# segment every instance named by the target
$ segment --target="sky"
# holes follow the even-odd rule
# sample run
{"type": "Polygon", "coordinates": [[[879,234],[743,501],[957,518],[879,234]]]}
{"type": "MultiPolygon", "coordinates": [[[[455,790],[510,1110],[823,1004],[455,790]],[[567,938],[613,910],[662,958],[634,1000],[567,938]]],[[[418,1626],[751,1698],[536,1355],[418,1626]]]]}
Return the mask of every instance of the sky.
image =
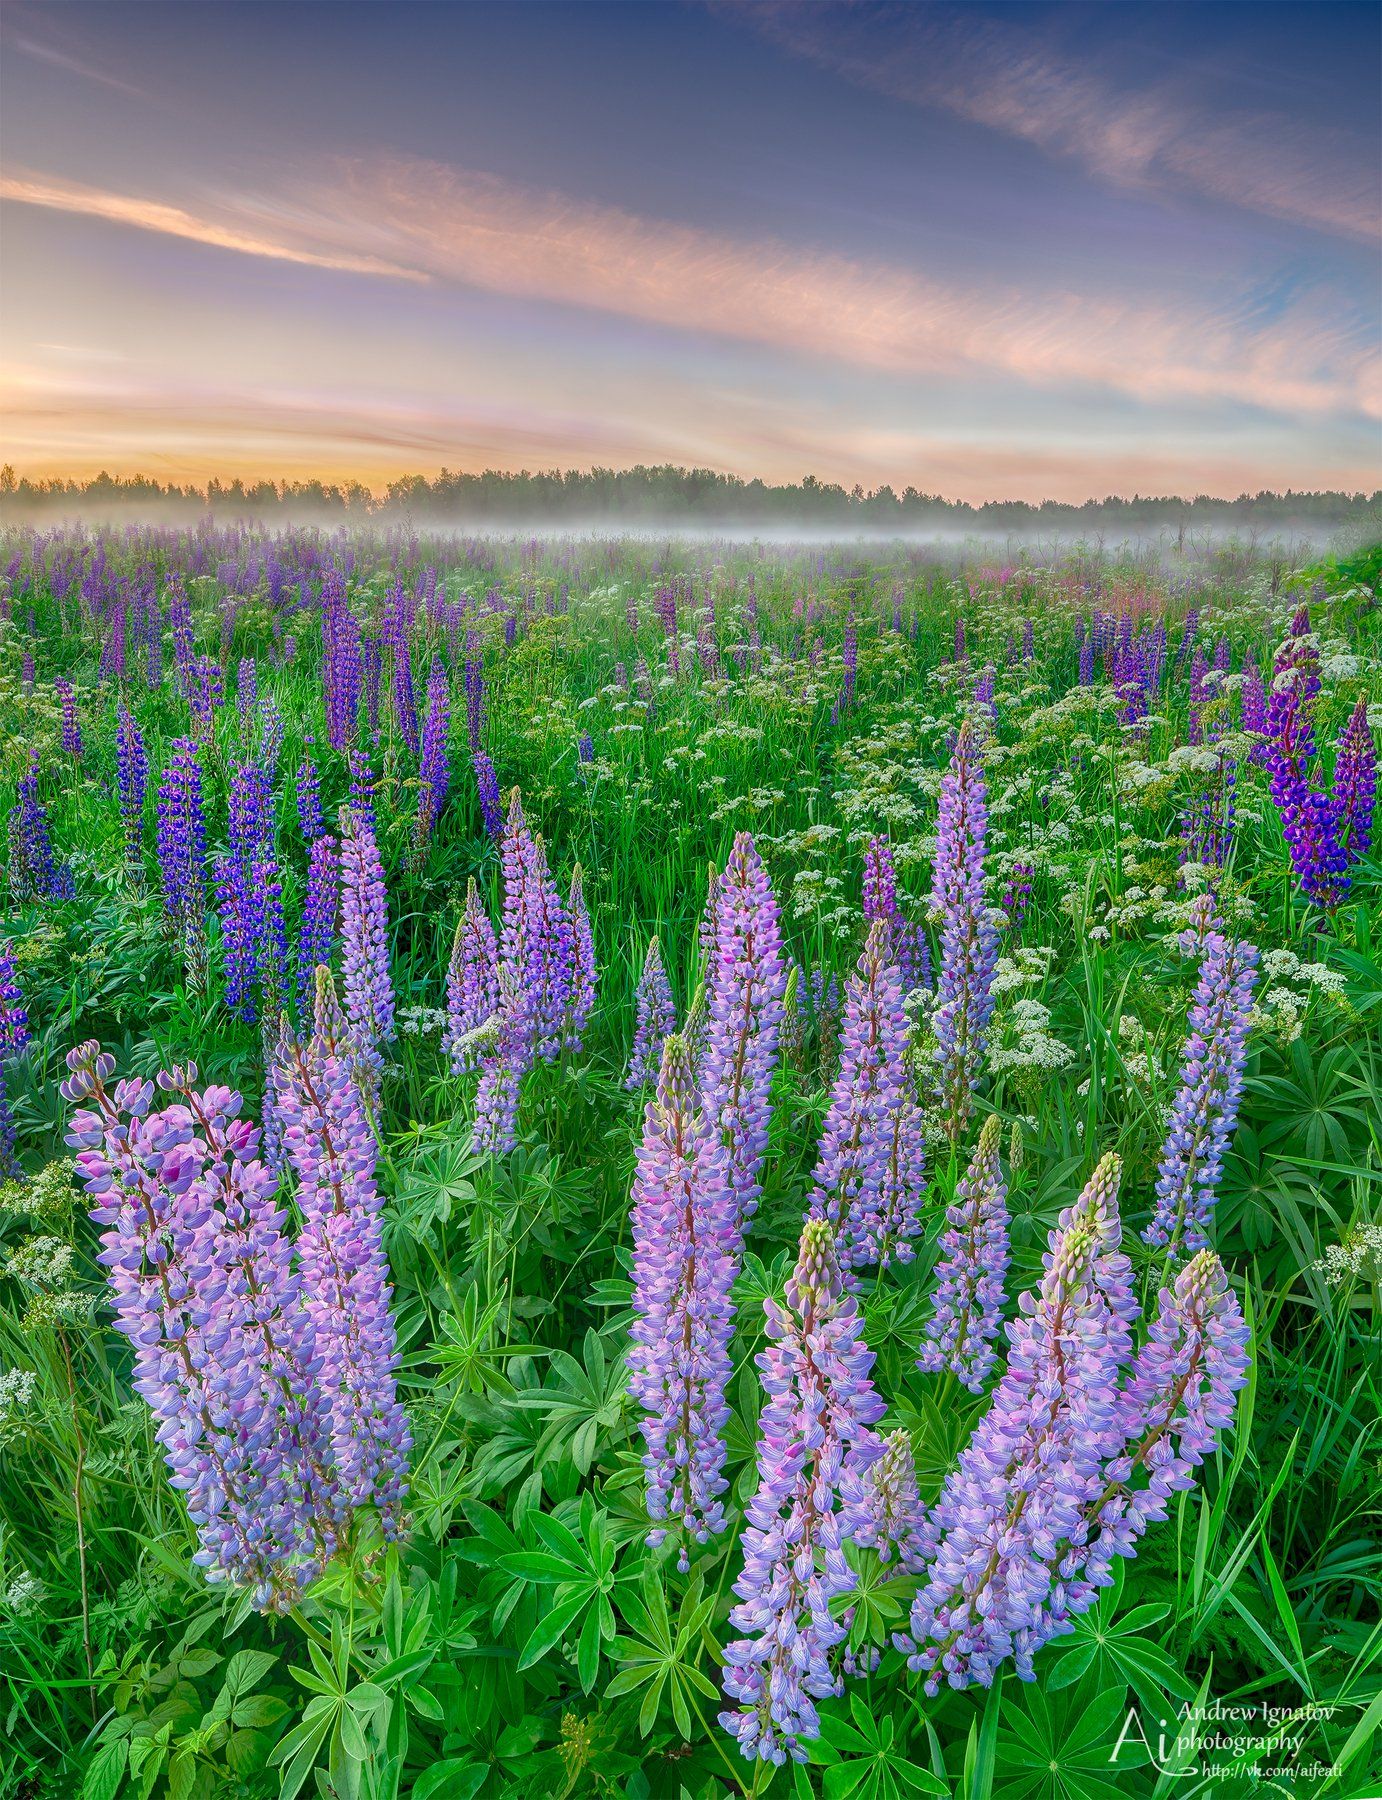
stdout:
{"type": "Polygon", "coordinates": [[[626,0],[621,4],[284,3],[8,3],[0,17],[0,445],[21,475],[359,479],[378,489],[403,473],[677,462],[777,481],[817,478],[978,500],[1382,486],[1380,11],[1373,3],[866,4],[866,0],[626,0]]]}

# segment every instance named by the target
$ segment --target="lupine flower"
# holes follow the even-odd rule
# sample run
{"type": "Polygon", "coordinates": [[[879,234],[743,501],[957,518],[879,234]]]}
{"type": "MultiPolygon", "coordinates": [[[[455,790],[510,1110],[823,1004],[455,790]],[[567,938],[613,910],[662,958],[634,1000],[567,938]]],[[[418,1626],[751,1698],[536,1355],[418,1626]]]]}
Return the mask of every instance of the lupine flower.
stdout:
{"type": "Polygon", "coordinates": [[[122,701],[119,707],[116,733],[118,802],[124,828],[126,861],[132,870],[141,868],[143,855],[143,817],[148,775],[148,762],[143,735],[137,721],[122,701]]]}
{"type": "MultiPolygon", "coordinates": [[[[643,1411],[647,1511],[655,1526],[648,1541],[660,1544],[670,1523],[702,1543],[725,1528],[722,1432],[730,1414],[726,1393],[731,1371],[732,1304],[729,1296],[738,1265],[739,1237],[735,1198],[725,1178],[723,1149],[698,1107],[687,1044],[673,1036],[664,1045],[657,1094],[647,1105],[632,1194],[635,1323],[631,1326],[630,1391],[643,1411]]],[[[688,1567],[684,1544],[680,1567],[688,1567]]]]}
{"type": "Polygon", "coordinates": [[[333,835],[322,834],[312,840],[309,856],[306,895],[303,908],[297,956],[297,970],[299,1005],[305,1005],[315,968],[330,963],[337,939],[340,907],[340,843],[333,835]]]}
{"type": "Polygon", "coordinates": [[[1338,741],[1334,775],[1333,800],[1339,836],[1350,863],[1360,860],[1370,849],[1376,798],[1376,748],[1367,717],[1367,699],[1361,695],[1338,741]]]}
{"type": "Polygon", "coordinates": [[[391,1284],[382,1242],[382,1204],[375,1178],[377,1148],[347,1054],[319,1033],[306,1046],[287,1041],[278,1097],[285,1148],[297,1180],[296,1201],[303,1220],[297,1243],[302,1302],[312,1326],[317,1388],[325,1410],[334,1462],[345,1498],[353,1506],[372,1503],[379,1508],[386,1536],[398,1535],[411,1439],[395,1386],[399,1354],[391,1306],[391,1284]]]}
{"type": "Polygon", "coordinates": [[[770,1088],[777,1057],[786,975],[776,900],[767,874],[749,833],[739,833],[716,890],[715,945],[707,982],[708,1016],[705,1049],[699,1072],[704,1105],[728,1152],[728,1173],[744,1219],[756,1209],[771,1110],[770,1088]]]}
{"type": "Polygon", "coordinates": [[[135,1387],[154,1413],[173,1485],[183,1491],[201,1544],[195,1558],[211,1578],[244,1584],[261,1610],[290,1606],[338,1543],[342,1506],[313,1379],[317,1369],[313,1331],[274,1196],[275,1180],[256,1155],[259,1131],[240,1115],[240,1096],[222,1087],[196,1092],[194,1066],[160,1076],[159,1086],[179,1098],[160,1112],[149,1112],[155,1084],[132,1079],[107,1088],[114,1061],[90,1043],[69,1054],[65,1098],[94,1102],[74,1115],[68,1137],[93,1206],[118,1327],[135,1350],[135,1387]]]}
{"type": "Polygon", "coordinates": [[[1314,757],[1313,706],[1320,687],[1318,657],[1306,607],[1300,607],[1293,619],[1290,634],[1277,653],[1267,719],[1267,759],[1272,797],[1279,811],[1294,870],[1303,893],[1318,905],[1330,910],[1340,903],[1349,885],[1347,858],[1339,840],[1339,817],[1332,798],[1310,786],[1310,768],[1314,757]]]}
{"type": "Polygon", "coordinates": [[[865,1539],[872,1525],[867,1476],[883,1450],[873,1429],[885,1409],[869,1378],[874,1357],[864,1344],[856,1305],[844,1282],[827,1223],[808,1221],[784,1304],[765,1300],[770,1347],[756,1358],[767,1399],[759,1420],[758,1487],[746,1511],[742,1570],[730,1624],[743,1634],[724,1649],[724,1688],[737,1709],[720,1713],[720,1723],[737,1738],[742,1755],[774,1763],[807,1760],[804,1742],[820,1735],[817,1701],[842,1690],[829,1658],[848,1632],[831,1605],[854,1589],[857,1579],[844,1556],[844,1543],[865,1539]]]}
{"type": "Polygon", "coordinates": [[[1104,1465],[1123,1446],[1116,1380],[1131,1351],[1131,1323],[1136,1313],[1127,1258],[1118,1250],[1118,1158],[1104,1157],[1078,1201],[1063,1212],[1050,1241],[1039,1290],[1008,1328],[1010,1347],[1007,1369],[931,1515],[940,1542],[912,1609],[909,1638],[898,1642],[932,1694],[944,1679],[953,1687],[990,1683],[1000,1663],[1013,1656],[1019,1675],[1030,1680],[1035,1623],[1052,1599],[1052,1572],[1043,1559],[1049,1549],[1079,1531],[1083,1508],[1098,1494],[1104,1465]]]}
{"type": "Polygon", "coordinates": [[[953,1204],[948,1207],[936,1271],[934,1310],[923,1329],[924,1342],[916,1366],[927,1371],[951,1370],[969,1391],[980,1394],[997,1361],[995,1342],[1001,1332],[1005,1274],[1009,1258],[1006,1186],[999,1155],[1000,1120],[993,1114],[986,1120],[966,1174],[957,1186],[953,1204]]]}
{"type": "Polygon", "coordinates": [[[822,1130],[809,1216],[830,1223],[839,1260],[846,1269],[913,1257],[912,1240],[920,1229],[920,1205],[925,1176],[921,1113],[912,1089],[908,1052],[910,1033],[899,972],[889,957],[889,923],[881,918],[873,923],[855,975],[847,982],[838,1071],[822,1130]]]}
{"type": "Polygon", "coordinates": [[[896,1561],[901,1569],[920,1574],[935,1550],[935,1538],[919,1495],[912,1444],[906,1428],[899,1428],[883,1440],[883,1452],[865,1476],[864,1503],[865,1521],[856,1542],[876,1550],[882,1563],[896,1561]]]}
{"type": "Polygon", "coordinates": [[[79,762],[83,754],[83,740],[78,714],[76,696],[71,682],[64,678],[55,678],[54,686],[59,698],[62,719],[60,741],[63,754],[79,762]]]}
{"type": "Polygon", "coordinates": [[[480,1155],[504,1156],[517,1145],[516,1128],[522,1078],[532,1064],[533,1027],[528,999],[511,966],[501,958],[498,969],[499,1005],[487,1025],[471,1036],[482,1070],[476,1090],[472,1136],[474,1151],[480,1155]]]}
{"type": "Polygon", "coordinates": [[[0,1059],[21,1053],[31,1041],[32,1036],[29,1018],[10,942],[0,939],[0,1059]]]}
{"type": "Polygon", "coordinates": [[[669,978],[663,961],[659,939],[655,935],[649,942],[635,996],[635,1032],[625,1087],[632,1091],[645,1085],[654,1078],[661,1065],[663,1046],[676,1029],[676,1009],[669,978]]]}
{"type": "Polygon", "coordinates": [[[1218,1432],[1232,1424],[1238,1390],[1247,1382],[1247,1328],[1217,1256],[1204,1249],[1177,1273],[1173,1286],[1162,1288],[1147,1339],[1118,1398],[1118,1451],[1105,1465],[1101,1490],[1083,1507],[1081,1518],[1066,1542],[1053,1546],[1046,1559],[1056,1578],[1051,1604],[1039,1614],[1029,1635],[1033,1648],[1070,1629],[1070,1620],[1091,1607],[1110,1580],[1114,1557],[1135,1555],[1137,1542],[1150,1523],[1167,1519],[1170,1497],[1193,1486],[1193,1470],[1214,1450],[1218,1432]]]}
{"type": "Polygon", "coordinates": [[[296,782],[296,805],[302,837],[310,844],[325,832],[325,819],[321,802],[319,773],[311,751],[313,741],[310,736],[305,739],[304,752],[298,766],[296,782]]]}
{"type": "Polygon", "coordinates": [[[961,726],[941,791],[933,882],[933,905],[940,918],[941,962],[934,1026],[940,1075],[938,1089],[951,1142],[957,1142],[973,1104],[971,1097],[980,1077],[988,1022],[993,1010],[992,984],[999,942],[988,913],[983,866],[987,833],[987,795],[980,754],[968,721],[961,726]]]}
{"type": "Polygon", "coordinates": [[[345,1010],[350,1026],[372,1051],[395,1037],[394,995],[389,962],[387,892],[379,853],[372,828],[347,810],[342,814],[341,879],[341,924],[344,958],[345,1010]]]}
{"type": "Polygon", "coordinates": [[[1180,1081],[1163,1147],[1156,1186],[1157,1201],[1153,1219],[1142,1235],[1150,1245],[1164,1248],[1171,1258],[1205,1247],[1217,1190],[1223,1174],[1223,1159],[1237,1123],[1258,956],[1255,946],[1230,940],[1216,929],[1201,933],[1199,978],[1190,1013],[1190,1033],[1183,1051],[1180,1081]]]}
{"type": "Polygon", "coordinates": [[[444,804],[449,778],[447,751],[450,710],[450,691],[444,667],[439,659],[434,661],[428,679],[427,708],[422,734],[417,838],[420,845],[428,839],[444,804]]]}
{"type": "Polygon", "coordinates": [[[503,834],[503,815],[497,778],[492,760],[486,753],[477,749],[472,752],[472,764],[475,777],[484,830],[493,841],[499,841],[503,834]]]}
{"type": "Polygon", "coordinates": [[[464,687],[467,711],[467,741],[473,756],[480,749],[485,709],[485,687],[478,633],[473,630],[467,633],[466,656],[464,667],[464,687]]]}
{"type": "Polygon", "coordinates": [[[477,1055],[472,1042],[473,1035],[486,1025],[499,1008],[498,948],[492,924],[480,900],[474,877],[469,880],[465,907],[456,929],[447,974],[447,1022],[442,1038],[453,1072],[464,1073],[475,1067],[477,1055]]]}
{"type": "Polygon", "coordinates": [[[199,748],[194,738],[175,739],[162,779],[158,801],[158,858],[166,911],[188,959],[189,973],[201,970],[205,964],[206,836],[199,748]]]}
{"type": "Polygon", "coordinates": [[[322,586],[322,677],[329,743],[337,752],[344,752],[354,736],[364,676],[360,628],[346,600],[344,578],[332,569],[322,586]]]}
{"type": "Polygon", "coordinates": [[[573,872],[567,900],[567,913],[571,923],[573,960],[565,1039],[565,1047],[573,1051],[580,1051],[585,1029],[594,1005],[598,973],[595,956],[593,933],[583,891],[583,871],[578,863],[573,872]]]}
{"type": "MultiPolygon", "coordinates": [[[[1245,662],[1240,697],[1240,723],[1242,731],[1265,735],[1268,730],[1268,700],[1259,665],[1254,656],[1248,656],[1245,662]]],[[[1259,762],[1266,760],[1265,746],[1255,746],[1252,752],[1253,760],[1259,762]]]]}
{"type": "Polygon", "coordinates": [[[8,821],[10,860],[9,876],[11,891],[16,901],[41,900],[63,901],[75,898],[75,881],[70,866],[57,858],[53,847],[47,811],[38,796],[39,762],[37,751],[32,751],[29,771],[16,783],[16,799],[8,821]]]}
{"type": "Polygon", "coordinates": [[[895,871],[891,848],[886,839],[876,836],[869,839],[865,847],[863,886],[863,910],[866,921],[884,920],[888,923],[892,958],[897,962],[902,977],[904,994],[931,983],[929,952],[921,928],[903,918],[898,901],[895,871]]]}
{"type": "Polygon", "coordinates": [[[199,741],[205,741],[212,736],[216,710],[224,701],[224,675],[219,663],[210,657],[200,656],[193,660],[187,672],[187,690],[193,728],[193,736],[199,741]]]}
{"type": "Polygon", "coordinates": [[[595,752],[593,739],[589,731],[583,731],[578,738],[578,760],[581,765],[588,765],[594,762],[595,752]]]}

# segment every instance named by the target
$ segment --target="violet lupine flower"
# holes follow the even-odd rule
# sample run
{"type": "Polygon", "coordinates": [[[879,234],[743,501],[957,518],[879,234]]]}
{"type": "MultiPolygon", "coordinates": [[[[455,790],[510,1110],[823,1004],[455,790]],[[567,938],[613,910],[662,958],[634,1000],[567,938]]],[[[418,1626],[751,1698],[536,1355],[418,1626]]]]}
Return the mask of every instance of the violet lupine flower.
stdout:
{"type": "Polygon", "coordinates": [[[253,985],[257,931],[257,895],[252,885],[249,870],[232,855],[218,859],[215,880],[217,907],[221,925],[221,947],[225,984],[226,1005],[232,1015],[244,1021],[255,1019],[253,985]]]}
{"type": "Polygon", "coordinates": [[[898,903],[896,877],[891,848],[886,838],[870,837],[865,847],[863,883],[863,910],[866,921],[885,920],[889,926],[891,955],[898,965],[902,979],[904,995],[919,987],[929,986],[931,978],[929,950],[921,927],[905,920],[898,903]]]}
{"type": "Polygon", "coordinates": [[[143,854],[143,817],[148,778],[148,760],[142,731],[136,719],[122,702],[118,709],[116,737],[118,804],[124,828],[126,863],[133,871],[141,867],[143,854]]]}
{"type": "Polygon", "coordinates": [[[31,1042],[32,1032],[11,945],[8,940],[0,940],[0,1059],[21,1053],[31,1042]]]}
{"type": "MultiPolygon", "coordinates": [[[[664,1045],[656,1097],[648,1101],[632,1193],[635,1320],[630,1330],[630,1392],[642,1410],[647,1513],[654,1524],[648,1542],[661,1544],[670,1524],[701,1543],[725,1529],[722,1434],[731,1412],[726,1396],[732,1368],[733,1305],[729,1296],[738,1267],[739,1235],[735,1198],[726,1180],[723,1149],[698,1106],[688,1046],[674,1035],[664,1045]]],[[[690,1566],[683,1541],[679,1567],[690,1566]]]]}
{"type": "Polygon", "coordinates": [[[533,1026],[530,1001],[513,967],[501,957],[498,969],[499,1004],[489,1022],[471,1036],[480,1061],[480,1076],[476,1089],[472,1135],[473,1148],[478,1155],[506,1156],[517,1144],[517,1119],[523,1076],[532,1065],[533,1026]]]}
{"type": "Polygon", "coordinates": [[[865,1522],[856,1541],[875,1550],[884,1564],[896,1560],[900,1568],[914,1574],[922,1572],[935,1550],[935,1537],[919,1495],[912,1444],[906,1428],[899,1428],[883,1440],[882,1454],[865,1477],[865,1522]]]}
{"type": "Polygon", "coordinates": [[[584,896],[582,868],[578,863],[573,871],[566,908],[571,925],[573,960],[564,1042],[567,1049],[577,1053],[582,1045],[584,1032],[594,1005],[598,976],[592,928],[584,896]]]}
{"type": "Polygon", "coordinates": [[[1014,930],[1019,928],[1030,903],[1034,865],[1024,861],[1014,861],[1010,867],[1008,879],[1000,904],[1002,909],[1008,916],[1009,927],[1014,930]]]}
{"type": "Polygon", "coordinates": [[[403,740],[412,756],[417,757],[421,749],[410,643],[414,612],[402,585],[397,583],[391,593],[382,628],[382,638],[392,651],[392,685],[395,714],[403,740]]]}
{"type": "Polygon", "coordinates": [[[1093,685],[1096,647],[1095,636],[1091,633],[1080,641],[1078,648],[1078,684],[1087,687],[1093,685]]]}
{"type": "Polygon", "coordinates": [[[160,1111],[150,1112],[154,1083],[132,1079],[107,1087],[115,1062],[91,1042],[70,1053],[63,1097],[94,1102],[74,1114],[67,1140],[77,1151],[78,1171],[92,1198],[117,1326],[135,1350],[135,1388],[155,1415],[172,1484],[183,1491],[201,1545],[194,1559],[212,1580],[244,1585],[261,1611],[290,1607],[336,1546],[342,1509],[314,1390],[315,1352],[272,1175],[256,1155],[259,1131],[240,1115],[240,1096],[222,1087],[194,1092],[195,1066],[159,1076],[159,1087],[179,1097],[160,1111]]]}
{"type": "Polygon", "coordinates": [[[240,660],[237,675],[236,704],[242,728],[248,731],[258,700],[258,686],[257,667],[254,657],[246,656],[240,660]]]}
{"type": "Polygon", "coordinates": [[[23,1172],[17,1153],[17,1133],[10,1104],[7,1079],[4,1059],[0,1056],[0,1183],[21,1179],[23,1172]]]}
{"type": "Polygon", "coordinates": [[[16,784],[16,799],[8,820],[10,858],[9,881],[15,901],[44,900],[65,901],[75,897],[75,880],[70,866],[55,855],[47,810],[39,798],[39,760],[37,751],[32,751],[29,770],[16,784]]]}
{"type": "Polygon", "coordinates": [[[205,915],[207,880],[206,832],[199,746],[193,737],[174,740],[159,790],[157,847],[160,875],[168,918],[184,949],[190,973],[199,977],[205,966],[205,915]]]}
{"type": "Polygon", "coordinates": [[[589,731],[583,731],[578,738],[578,760],[581,765],[588,765],[594,762],[595,752],[593,739],[589,731]]]}
{"type": "Polygon", "coordinates": [[[970,1164],[947,1211],[935,1274],[935,1307],[923,1330],[924,1341],[916,1366],[931,1373],[949,1368],[969,1391],[980,1394],[997,1361],[996,1341],[1001,1331],[1005,1276],[1009,1259],[1009,1227],[1005,1183],[999,1155],[1000,1119],[992,1114],[985,1122],[970,1164]]]}
{"type": "Polygon", "coordinates": [[[316,1384],[325,1413],[334,1463],[348,1504],[378,1506],[386,1537],[398,1536],[406,1488],[410,1433],[397,1393],[396,1372],[400,1359],[391,1304],[391,1284],[382,1239],[382,1203],[375,1177],[377,1149],[352,1067],[342,1047],[315,1033],[306,1046],[288,1040],[279,1079],[278,1107],[284,1130],[284,1147],[297,1180],[296,1201],[302,1220],[297,1246],[303,1307],[311,1322],[317,1368],[316,1384]]]}
{"type": "MultiPolygon", "coordinates": [[[[1240,694],[1240,725],[1242,730],[1265,736],[1268,730],[1268,700],[1260,668],[1255,656],[1246,657],[1240,694]]],[[[1258,744],[1252,751],[1253,761],[1265,762],[1266,747],[1258,744]]]]}
{"type": "Polygon", "coordinates": [[[487,753],[476,749],[472,754],[472,766],[475,777],[484,830],[493,841],[498,842],[503,836],[503,814],[497,777],[492,760],[487,753]]]}
{"type": "Polygon", "coordinates": [[[445,669],[440,660],[436,658],[429,673],[426,710],[421,745],[419,808],[417,822],[417,840],[420,845],[427,841],[443,807],[449,780],[447,749],[450,714],[450,691],[445,669]]]}
{"type": "Polygon", "coordinates": [[[715,892],[715,946],[706,984],[708,1016],[705,1047],[699,1073],[704,1106],[728,1153],[728,1176],[737,1197],[741,1219],[749,1218],[757,1206],[771,1112],[770,1087],[776,1065],[787,969],[782,947],[777,905],[770,881],[750,834],[739,833],[715,892]]]}
{"type": "Polygon", "coordinates": [[[1179,1271],[1171,1288],[1163,1287],[1147,1338],[1118,1397],[1117,1435],[1122,1441],[1104,1469],[1100,1491],[1084,1504],[1080,1520],[1065,1542],[1054,1545],[1045,1555],[1055,1577],[1050,1604],[1039,1613],[1028,1635],[1032,1649],[1071,1629],[1071,1619],[1090,1608],[1110,1581],[1114,1557],[1130,1557],[1150,1523],[1167,1519],[1171,1495],[1193,1487],[1194,1470],[1216,1446],[1217,1434],[1233,1423],[1237,1391],[1246,1383],[1248,1331],[1217,1256],[1204,1249],[1179,1271]]]}
{"type": "Polygon", "coordinates": [[[1360,696],[1337,744],[1333,792],[1333,801],[1341,844],[1351,865],[1366,855],[1371,845],[1376,795],[1376,747],[1368,721],[1366,696],[1360,696]]]}
{"type": "Polygon", "coordinates": [[[359,704],[364,680],[360,627],[347,602],[344,576],[332,568],[323,583],[321,598],[322,638],[322,678],[329,744],[338,752],[344,752],[356,733],[359,704]]]}
{"type": "Polygon", "coordinates": [[[447,974],[447,1021],[442,1040],[454,1073],[463,1074],[474,1068],[479,1057],[472,1039],[497,1012],[500,1002],[497,940],[489,917],[481,902],[474,877],[469,880],[465,906],[456,928],[447,974]]]}
{"type": "Polygon", "coordinates": [[[983,865],[987,832],[987,797],[981,757],[968,720],[960,728],[940,796],[932,904],[940,918],[941,964],[934,1026],[940,1075],[938,1090],[951,1143],[959,1141],[981,1073],[987,1026],[993,1010],[992,984],[998,951],[998,936],[988,916],[983,865]]]}
{"type": "Polygon", "coordinates": [[[485,688],[482,659],[479,650],[479,634],[473,629],[467,632],[464,671],[464,688],[466,703],[467,742],[473,756],[480,748],[485,710],[485,688]]]}
{"type": "Polygon", "coordinates": [[[661,1065],[664,1043],[677,1029],[676,1008],[658,937],[654,936],[649,942],[635,996],[635,1030],[629,1066],[624,1085],[630,1092],[642,1087],[655,1078],[661,1065]]]}
{"type": "Polygon", "coordinates": [[[1217,929],[1202,933],[1199,978],[1189,1017],[1190,1033],[1183,1050],[1180,1081],[1163,1147],[1156,1186],[1157,1201],[1153,1219],[1142,1235],[1149,1244],[1165,1249],[1171,1259],[1206,1247],[1217,1189],[1223,1174],[1223,1157],[1233,1137],[1241,1095],[1258,954],[1250,943],[1228,939],[1217,929]]]}
{"type": "Polygon", "coordinates": [[[887,920],[873,923],[856,972],[847,982],[838,1071],[822,1131],[808,1216],[830,1223],[840,1263],[847,1269],[911,1259],[920,1225],[920,1202],[925,1179],[922,1119],[912,1088],[909,1064],[909,1029],[899,972],[890,958],[887,920]]]}
{"type": "Polygon", "coordinates": [[[320,965],[329,965],[336,945],[340,907],[340,844],[334,836],[323,833],[312,841],[309,857],[306,892],[302,914],[297,953],[297,976],[299,1007],[305,1007],[314,971],[320,965]]]}
{"type": "Polygon", "coordinates": [[[524,1012],[532,1027],[534,1052],[551,1061],[561,1050],[572,993],[576,951],[572,921],[551,877],[543,840],[529,831],[517,788],[513,789],[502,845],[504,877],[504,912],[500,959],[513,971],[515,989],[525,996],[524,1012]]]}
{"type": "Polygon", "coordinates": [[[1206,680],[1209,666],[1202,650],[1197,646],[1194,652],[1190,674],[1188,729],[1187,741],[1191,745],[1198,745],[1203,738],[1201,712],[1207,698],[1206,680]]]}
{"type": "Polygon", "coordinates": [[[1001,1662],[1013,1656],[1019,1677],[1030,1680],[1034,1625],[1052,1599],[1052,1572],[1043,1559],[1050,1548],[1079,1532],[1084,1507],[1098,1495],[1105,1462],[1123,1446],[1116,1381],[1131,1352],[1131,1323],[1136,1313],[1127,1258],[1118,1250],[1119,1230],[1115,1201],[1121,1171],[1117,1156],[1104,1157],[1077,1202],[1063,1212],[1043,1260],[1043,1282],[1008,1328],[1010,1348],[1006,1372],[931,1514],[939,1545],[912,1608],[909,1637],[896,1640],[933,1695],[944,1680],[957,1689],[975,1681],[988,1686],[1001,1662]]]}
{"type": "Polygon", "coordinates": [[[1293,618],[1289,636],[1277,652],[1267,720],[1267,759],[1272,797],[1279,811],[1294,870],[1303,893],[1315,903],[1329,910],[1341,903],[1349,884],[1347,859],[1339,841],[1339,818],[1331,798],[1310,786],[1310,769],[1315,753],[1313,707],[1320,688],[1319,664],[1306,606],[1301,606],[1293,618]]]}
{"type": "Polygon", "coordinates": [[[847,710],[853,705],[856,691],[858,659],[858,629],[855,614],[851,611],[847,618],[844,630],[842,651],[843,665],[843,682],[840,700],[842,707],[847,710]]]}
{"type": "Polygon", "coordinates": [[[83,739],[78,714],[76,696],[72,683],[65,678],[59,677],[54,680],[54,688],[58,695],[61,709],[61,726],[60,743],[63,754],[80,763],[83,753],[83,739]]]}
{"type": "Polygon", "coordinates": [[[342,812],[341,881],[341,927],[344,957],[345,1013],[363,1045],[373,1052],[395,1037],[394,994],[389,963],[387,890],[375,836],[368,824],[347,809],[342,812]]]}
{"type": "Polygon", "coordinates": [[[192,661],[187,673],[187,692],[194,737],[201,742],[210,738],[213,732],[216,709],[224,702],[224,675],[219,663],[207,656],[199,656],[192,661]]]}
{"type": "Polygon", "coordinates": [[[830,1609],[858,1584],[842,1547],[869,1534],[871,1510],[866,1478],[883,1449],[873,1429],[885,1409],[869,1378],[874,1358],[864,1342],[855,1299],[847,1290],[826,1222],[808,1221],[784,1303],[764,1301],[770,1347],[756,1358],[767,1399],[759,1420],[758,1487],[748,1507],[742,1540],[744,1561],[730,1623],[743,1634],[724,1651],[724,1691],[739,1707],[719,1714],[721,1725],[737,1738],[742,1755],[780,1765],[788,1759],[806,1761],[804,1742],[820,1735],[817,1701],[842,1691],[829,1659],[849,1629],[830,1609]]]}
{"type": "Polygon", "coordinates": [[[325,832],[325,819],[320,796],[320,781],[318,769],[312,755],[313,738],[309,736],[304,739],[304,751],[298,766],[296,778],[296,806],[302,837],[310,844],[325,832]]]}

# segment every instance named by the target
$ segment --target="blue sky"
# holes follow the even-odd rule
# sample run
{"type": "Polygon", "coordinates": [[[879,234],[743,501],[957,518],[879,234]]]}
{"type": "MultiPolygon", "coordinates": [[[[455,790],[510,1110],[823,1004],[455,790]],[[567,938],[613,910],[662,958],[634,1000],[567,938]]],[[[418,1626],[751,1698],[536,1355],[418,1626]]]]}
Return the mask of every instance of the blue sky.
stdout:
{"type": "Polygon", "coordinates": [[[33,4],[18,0],[3,14],[0,302],[6,453],[24,472],[355,476],[377,486],[402,471],[676,461],[783,479],[806,474],[971,498],[1378,484],[1378,9],[1360,5],[875,5],[715,0],[711,5],[33,4]]]}

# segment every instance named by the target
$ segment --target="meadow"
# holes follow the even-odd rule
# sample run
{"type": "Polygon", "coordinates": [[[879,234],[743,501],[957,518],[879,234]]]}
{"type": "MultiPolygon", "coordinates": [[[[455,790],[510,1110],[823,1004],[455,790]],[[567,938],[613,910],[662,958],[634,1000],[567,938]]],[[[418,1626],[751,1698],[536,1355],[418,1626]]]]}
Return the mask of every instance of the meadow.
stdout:
{"type": "Polygon", "coordinates": [[[1382,716],[1381,552],[1024,550],[1010,563],[960,549],[283,528],[10,528],[0,536],[0,1354],[0,1796],[94,1800],[569,1796],[1027,1799],[1382,1792],[1382,1195],[1374,738],[1382,716]]]}

